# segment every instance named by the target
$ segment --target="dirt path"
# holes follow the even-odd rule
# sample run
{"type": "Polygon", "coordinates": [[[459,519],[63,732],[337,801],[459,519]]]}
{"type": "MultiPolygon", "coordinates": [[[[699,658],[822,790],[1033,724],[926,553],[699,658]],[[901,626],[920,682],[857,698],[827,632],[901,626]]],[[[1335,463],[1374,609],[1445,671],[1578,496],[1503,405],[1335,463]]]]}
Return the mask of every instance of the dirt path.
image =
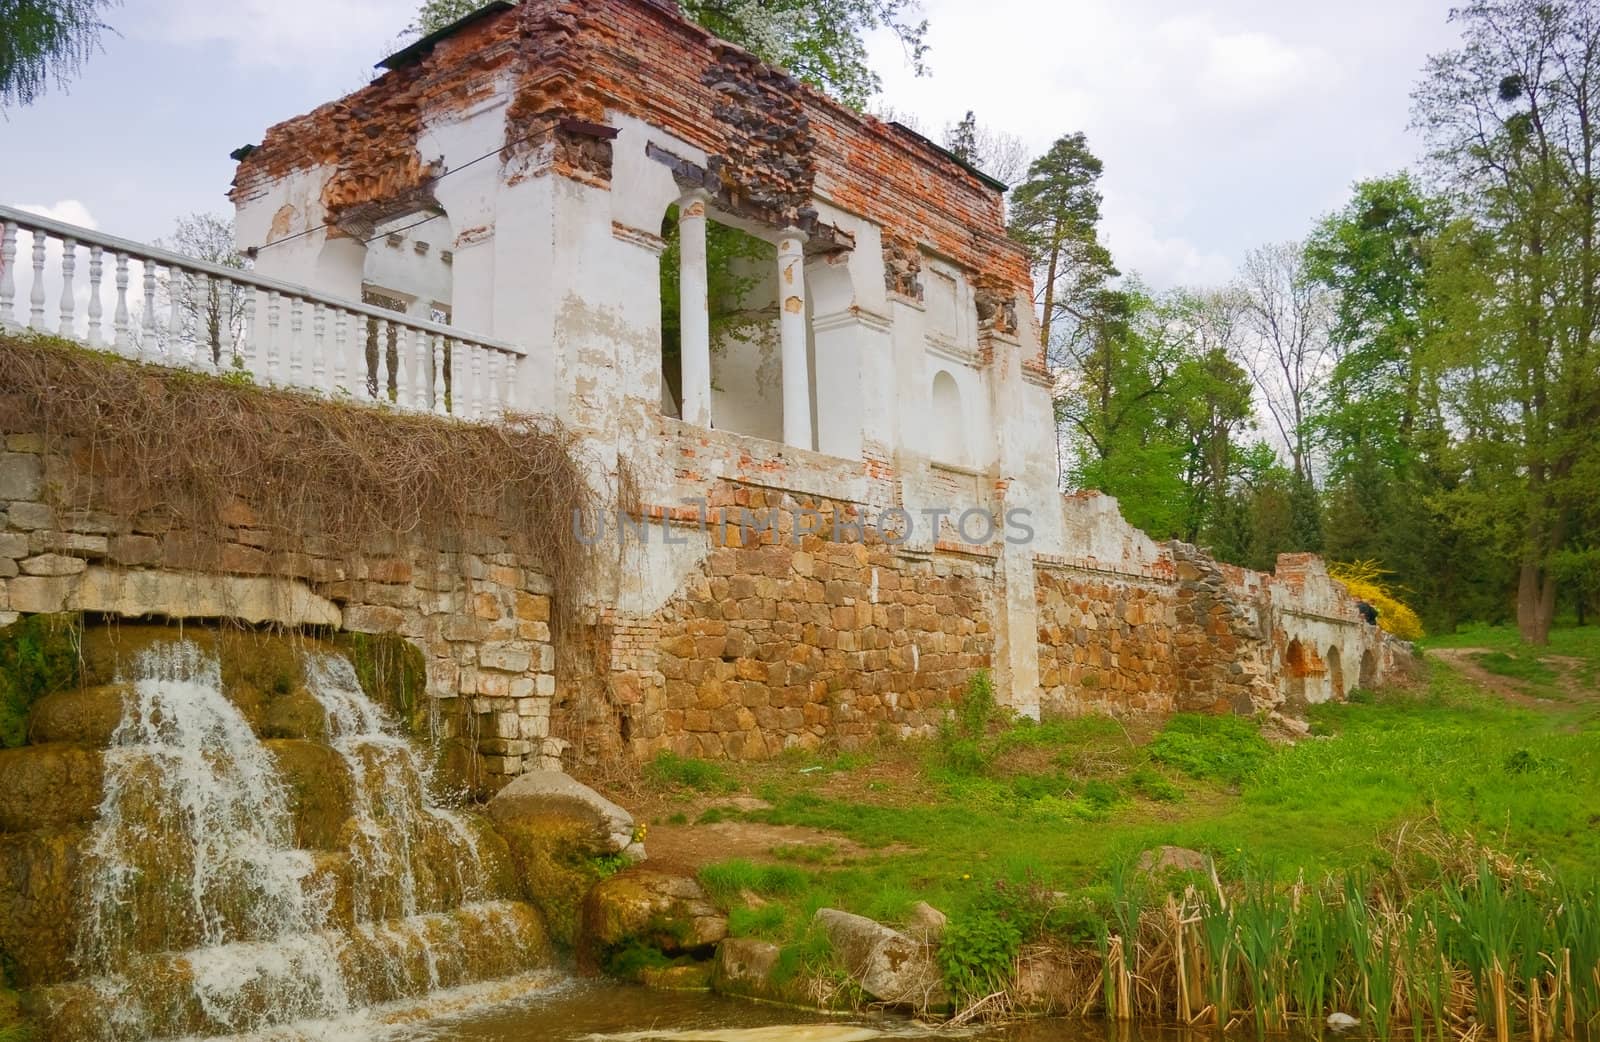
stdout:
{"type": "Polygon", "coordinates": [[[1565,656],[1553,655],[1540,655],[1540,662],[1556,671],[1555,687],[1560,693],[1553,697],[1539,694],[1534,686],[1525,681],[1491,672],[1478,661],[1478,656],[1492,653],[1492,649],[1478,647],[1430,649],[1427,653],[1449,665],[1464,676],[1512,703],[1535,708],[1546,708],[1569,703],[1600,702],[1600,692],[1582,680],[1579,671],[1584,664],[1581,660],[1565,656]]]}

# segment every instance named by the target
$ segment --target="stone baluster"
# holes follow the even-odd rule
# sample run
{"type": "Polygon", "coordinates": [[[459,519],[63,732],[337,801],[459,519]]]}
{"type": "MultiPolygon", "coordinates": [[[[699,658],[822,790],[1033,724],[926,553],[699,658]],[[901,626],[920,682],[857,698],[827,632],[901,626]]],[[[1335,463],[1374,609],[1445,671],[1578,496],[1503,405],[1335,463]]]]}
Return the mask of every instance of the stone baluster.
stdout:
{"type": "Polygon", "coordinates": [[[385,320],[376,320],[376,344],[375,375],[372,387],[374,399],[379,402],[388,402],[388,364],[389,322],[385,320]]]}
{"type": "Polygon", "coordinates": [[[409,383],[411,378],[408,335],[409,329],[402,323],[396,322],[392,325],[395,347],[395,403],[398,408],[405,409],[411,407],[411,400],[409,383]]]}
{"type": "Polygon", "coordinates": [[[301,335],[303,324],[303,300],[298,297],[290,297],[290,312],[289,335],[286,353],[288,357],[288,386],[303,386],[303,360],[306,346],[302,343],[301,335]]]}
{"type": "Polygon", "coordinates": [[[103,310],[101,298],[101,289],[103,278],[103,249],[98,245],[91,245],[89,253],[89,294],[87,304],[87,318],[88,322],[87,343],[92,347],[100,347],[104,344],[103,321],[103,310]]]}
{"type": "Polygon", "coordinates": [[[333,364],[331,378],[331,390],[336,394],[349,391],[347,374],[348,348],[347,338],[350,313],[341,308],[335,311],[334,318],[335,326],[334,331],[333,364]]]}
{"type": "Polygon", "coordinates": [[[242,362],[244,370],[250,373],[253,379],[257,377],[259,353],[258,343],[260,314],[259,301],[260,292],[255,286],[245,286],[242,291],[246,301],[246,312],[241,340],[242,362]]]}
{"type": "Polygon", "coordinates": [[[118,251],[115,258],[115,273],[116,301],[113,320],[114,338],[114,346],[119,353],[133,355],[138,354],[132,342],[129,311],[127,298],[129,283],[129,263],[127,254],[118,251]]]}
{"type": "MultiPolygon", "coordinates": [[[[169,265],[167,269],[169,305],[167,322],[168,326],[169,350],[176,353],[183,338],[184,307],[188,293],[187,278],[181,269],[169,265]]],[[[196,337],[195,360],[199,364],[199,322],[196,321],[196,337]]]]}
{"type": "Polygon", "coordinates": [[[518,364],[518,356],[509,353],[506,357],[506,374],[504,398],[502,413],[513,410],[516,404],[514,397],[514,392],[517,385],[516,381],[518,364]]]}
{"type": "Polygon", "coordinates": [[[195,280],[195,287],[198,294],[198,307],[192,309],[196,316],[193,337],[196,362],[203,370],[211,370],[221,365],[222,343],[227,318],[223,313],[223,284],[221,280],[201,273],[195,280]]]}
{"type": "Polygon", "coordinates": [[[447,350],[447,338],[441,334],[434,334],[433,339],[433,410],[436,415],[444,415],[448,414],[447,401],[448,388],[446,378],[447,350]]]}
{"type": "Polygon", "coordinates": [[[13,222],[8,221],[0,225],[0,328],[16,326],[15,307],[16,284],[14,274],[14,267],[17,251],[16,245],[18,226],[13,222]]]}
{"type": "Polygon", "coordinates": [[[33,238],[32,259],[32,279],[30,293],[30,310],[29,327],[38,330],[44,330],[44,316],[45,292],[44,279],[46,252],[46,232],[35,230],[32,234],[33,238]]]}
{"type": "Polygon", "coordinates": [[[483,356],[485,349],[480,345],[470,345],[471,383],[471,407],[468,415],[473,419],[482,419],[484,415],[484,404],[486,397],[483,381],[483,356]]]}
{"type": "Polygon", "coordinates": [[[426,331],[417,329],[414,336],[412,384],[412,405],[416,410],[426,412],[430,407],[430,395],[431,379],[429,375],[431,356],[429,345],[432,336],[426,331]]]}
{"type": "Polygon", "coordinates": [[[141,317],[142,353],[148,356],[156,355],[160,348],[157,323],[155,314],[157,279],[155,264],[148,261],[141,261],[144,297],[143,312],[141,317]]]}
{"type": "Polygon", "coordinates": [[[710,197],[704,190],[695,190],[684,196],[679,203],[680,265],[680,355],[681,417],[684,422],[704,427],[711,427],[711,368],[707,252],[707,203],[710,197]]]}
{"type": "Polygon", "coordinates": [[[327,363],[326,320],[326,306],[316,302],[313,306],[313,335],[311,361],[311,386],[319,391],[326,390],[327,363]]]}
{"type": "Polygon", "coordinates": [[[807,347],[805,304],[804,245],[807,236],[797,228],[789,227],[780,232],[778,244],[781,370],[784,441],[790,445],[807,449],[812,448],[810,404],[811,391],[807,347]]]}
{"type": "Polygon", "coordinates": [[[61,298],[59,304],[59,321],[58,332],[61,337],[71,339],[75,337],[75,288],[74,283],[77,242],[71,238],[65,238],[63,242],[61,264],[62,279],[61,298]]]}
{"type": "Polygon", "coordinates": [[[264,382],[269,385],[279,384],[279,332],[281,299],[279,293],[274,290],[268,292],[267,309],[267,332],[265,348],[265,362],[263,374],[264,382]]]}

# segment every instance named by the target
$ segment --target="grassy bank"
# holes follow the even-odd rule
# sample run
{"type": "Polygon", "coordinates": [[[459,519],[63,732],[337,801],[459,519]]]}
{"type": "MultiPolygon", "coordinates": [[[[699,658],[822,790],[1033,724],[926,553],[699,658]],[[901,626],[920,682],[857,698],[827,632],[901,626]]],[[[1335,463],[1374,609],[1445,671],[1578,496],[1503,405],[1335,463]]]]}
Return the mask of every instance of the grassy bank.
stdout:
{"type": "Polygon", "coordinates": [[[1039,725],[1005,721],[971,708],[937,742],[884,745],[864,753],[726,768],[669,759],[655,766],[661,823],[742,821],[751,827],[808,826],[839,839],[776,844],[759,856],[704,866],[701,877],[732,912],[732,930],[789,945],[795,959],[823,960],[808,923],[816,907],[840,907],[889,922],[901,921],[923,899],[951,915],[945,975],[968,1001],[1006,990],[1022,950],[1043,943],[1069,954],[1078,1008],[1195,1019],[1240,1013],[1266,1031],[1306,1007],[1349,1009],[1376,1025],[1404,1021],[1462,1029],[1468,1015],[1487,1025],[1582,1022],[1599,1012],[1600,921],[1593,889],[1600,863],[1600,716],[1578,683],[1600,665],[1600,631],[1560,631],[1550,653],[1523,648],[1498,630],[1458,638],[1454,646],[1499,651],[1526,673],[1527,700],[1512,699],[1439,661],[1417,689],[1358,693],[1349,704],[1313,708],[1313,737],[1293,746],[1268,745],[1248,720],[1178,717],[1152,732],[1097,717],[1039,725]],[[1156,877],[1135,867],[1140,854],[1165,844],[1202,851],[1211,863],[1201,872],[1156,877]],[[754,795],[767,806],[744,810],[716,804],[730,793],[754,795]]]}

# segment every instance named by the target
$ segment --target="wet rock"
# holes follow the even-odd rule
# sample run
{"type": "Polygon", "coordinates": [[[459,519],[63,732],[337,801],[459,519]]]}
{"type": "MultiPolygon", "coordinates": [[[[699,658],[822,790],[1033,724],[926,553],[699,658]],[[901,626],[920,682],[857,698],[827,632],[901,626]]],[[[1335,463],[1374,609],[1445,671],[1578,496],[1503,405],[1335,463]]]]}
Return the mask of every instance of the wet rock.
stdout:
{"type": "Polygon", "coordinates": [[[918,901],[913,906],[906,925],[906,930],[909,935],[928,943],[934,943],[942,939],[948,923],[948,917],[942,912],[923,901],[918,901]]]}
{"type": "Polygon", "coordinates": [[[1019,1010],[1031,1014],[1057,1014],[1075,1010],[1081,1005],[1082,997],[1077,990],[1071,963],[1067,953],[1051,948],[1037,948],[1023,952],[1019,958],[1017,972],[1011,995],[1019,1010]]]}
{"type": "Polygon", "coordinates": [[[665,967],[649,967],[640,971],[639,982],[656,990],[705,991],[711,988],[712,967],[709,962],[689,962],[665,967]]]}
{"type": "Polygon", "coordinates": [[[1208,860],[1204,854],[1191,849],[1168,845],[1163,845],[1144,851],[1140,856],[1136,866],[1140,872],[1153,875],[1160,875],[1172,872],[1196,872],[1205,873],[1208,869],[1208,860]]]}
{"type": "Polygon", "coordinates": [[[50,743],[0,751],[0,831],[13,832],[53,828],[94,819],[98,813],[102,797],[104,758],[101,751],[69,743],[50,743]]]}
{"type": "Polygon", "coordinates": [[[275,739],[263,743],[271,754],[288,795],[289,809],[294,822],[296,847],[312,850],[333,850],[343,848],[343,828],[351,814],[352,782],[346,761],[336,750],[320,743],[305,740],[275,739]]]}
{"type": "Polygon", "coordinates": [[[523,896],[541,909],[557,942],[572,947],[578,940],[581,909],[585,896],[597,880],[599,860],[642,852],[642,847],[633,841],[634,825],[630,814],[584,785],[559,772],[541,771],[521,775],[503,788],[488,804],[488,816],[508,847],[523,896]]]}
{"type": "Polygon", "coordinates": [[[258,710],[259,716],[258,733],[263,739],[325,739],[327,735],[327,710],[309,691],[298,687],[286,693],[267,698],[258,710]]]}
{"type": "Polygon", "coordinates": [[[1341,1011],[1335,1011],[1327,1017],[1326,1023],[1329,1028],[1339,1032],[1345,1032],[1360,1026],[1360,1020],[1341,1011]]]}
{"type": "Polygon", "coordinates": [[[489,802],[488,809],[491,818],[499,825],[513,824],[526,826],[552,821],[584,824],[596,833],[595,847],[603,853],[626,853],[638,859],[643,859],[643,846],[634,841],[635,823],[630,814],[592,789],[560,771],[532,771],[520,775],[499,791],[489,802]]]}
{"type": "Polygon", "coordinates": [[[11,985],[19,987],[33,987],[67,978],[73,971],[71,955],[81,914],[74,887],[81,859],[80,848],[87,830],[80,827],[65,830],[0,836],[0,947],[12,961],[11,985]]]}
{"type": "Polygon", "coordinates": [[[865,993],[883,1003],[926,1011],[946,1009],[951,1003],[930,947],[870,919],[838,910],[825,908],[817,911],[815,919],[827,932],[840,962],[865,993]]]}
{"type": "Polygon", "coordinates": [[[816,1001],[810,981],[802,976],[786,975],[781,972],[782,949],[776,944],[752,938],[728,938],[719,945],[712,969],[711,989],[719,994],[796,1005],[813,1005],[816,1001]]]}
{"type": "Polygon", "coordinates": [[[35,703],[30,713],[28,729],[29,740],[35,743],[68,742],[100,747],[106,747],[121,720],[129,686],[124,684],[106,684],[93,687],[58,691],[45,696],[35,703]]]}
{"type": "Polygon", "coordinates": [[[711,901],[695,879],[639,868],[622,871],[596,884],[583,899],[578,948],[579,967],[592,974],[603,968],[611,955],[626,947],[640,946],[671,955],[704,951],[727,937],[727,919],[711,901]]]}

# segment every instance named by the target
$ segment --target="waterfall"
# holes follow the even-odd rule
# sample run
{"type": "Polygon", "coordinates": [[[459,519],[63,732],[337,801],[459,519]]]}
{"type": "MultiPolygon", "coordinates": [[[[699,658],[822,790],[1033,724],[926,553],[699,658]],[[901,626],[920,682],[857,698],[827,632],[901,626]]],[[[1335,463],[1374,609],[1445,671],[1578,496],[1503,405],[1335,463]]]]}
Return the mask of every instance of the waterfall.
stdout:
{"type": "MultiPolygon", "coordinates": [[[[225,691],[219,658],[190,640],[154,643],[133,664],[122,718],[105,756],[104,801],[83,849],[79,878],[85,909],[75,955],[81,979],[47,988],[46,1019],[52,1037],[115,1040],[237,1033],[289,1022],[345,1016],[367,1006],[517,974],[547,961],[543,926],[533,909],[498,892],[469,819],[437,805],[430,794],[427,764],[381,709],[363,694],[351,663],[341,655],[313,651],[302,657],[306,693],[322,707],[330,774],[342,765],[349,782],[333,849],[297,849],[296,809],[307,801],[306,780],[289,780],[274,748],[314,745],[307,739],[272,744],[258,737],[247,714],[225,691]]],[[[328,777],[328,792],[344,792],[344,780],[328,777]]]]}

